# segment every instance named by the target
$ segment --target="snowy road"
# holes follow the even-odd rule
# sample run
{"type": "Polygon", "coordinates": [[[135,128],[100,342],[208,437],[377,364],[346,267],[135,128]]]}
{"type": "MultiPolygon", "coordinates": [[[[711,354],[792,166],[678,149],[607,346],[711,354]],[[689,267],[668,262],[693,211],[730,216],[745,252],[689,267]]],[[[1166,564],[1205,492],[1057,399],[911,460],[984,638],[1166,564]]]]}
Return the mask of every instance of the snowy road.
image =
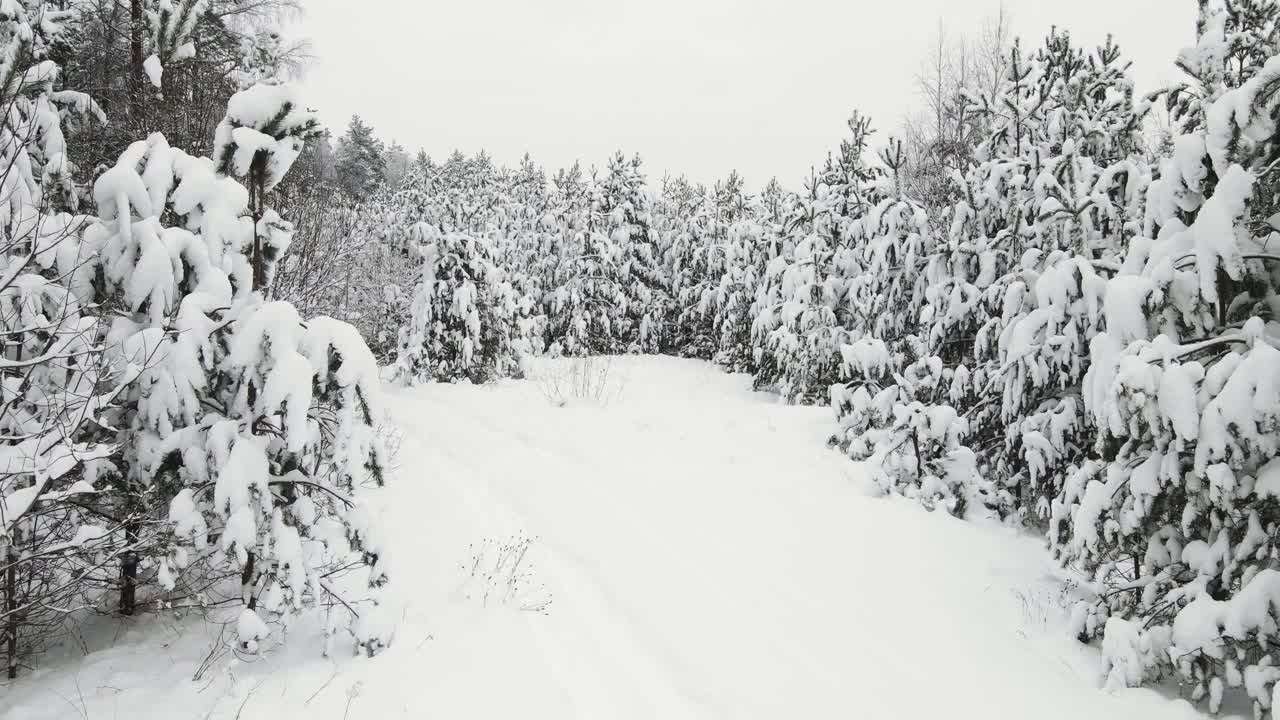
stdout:
{"type": "MultiPolygon", "coordinates": [[[[907,717],[1120,718],[1179,709],[1145,691],[1114,697],[1097,690],[1095,659],[1061,633],[1062,605],[1040,544],[997,528],[978,528],[904,503],[868,497],[857,466],[823,449],[831,418],[823,409],[785,407],[745,390],[746,381],[697,362],[649,358],[615,360],[609,378],[619,395],[603,408],[586,402],[556,408],[533,381],[488,388],[441,386],[405,391],[393,396],[393,412],[406,434],[401,484],[392,512],[399,555],[433,559],[417,573],[401,567],[399,582],[422,582],[404,632],[430,635],[415,680],[430,707],[450,707],[450,717],[631,718],[899,718],[907,717]],[[533,576],[553,598],[546,614],[480,607],[457,592],[469,543],[519,534],[533,535],[533,576]]],[[[568,373],[565,364],[544,372],[568,373]]]]}
{"type": "MultiPolygon", "coordinates": [[[[859,467],[823,447],[832,422],[826,409],[785,407],[707,364],[664,358],[616,359],[609,374],[611,402],[555,405],[533,380],[486,387],[440,385],[391,392],[387,403],[404,435],[395,482],[382,495],[394,543],[393,582],[404,604],[396,644],[374,659],[320,657],[317,622],[303,622],[263,658],[238,660],[222,655],[199,673],[200,660],[223,642],[214,625],[157,620],[96,641],[99,651],[35,675],[13,689],[0,688],[0,717],[25,720],[53,718],[381,720],[391,718],[470,720],[892,719],[927,718],[1142,720],[1202,717],[1185,705],[1141,689],[1114,696],[1099,690],[1096,655],[1066,637],[1060,588],[1040,543],[1002,528],[982,527],[927,512],[906,501],[869,497],[859,467]],[[533,537],[527,581],[508,602],[500,578],[485,602],[484,581],[471,578],[471,560],[486,538],[501,541],[524,534],[533,537]]],[[[571,363],[542,370],[565,380],[571,363]]]]}

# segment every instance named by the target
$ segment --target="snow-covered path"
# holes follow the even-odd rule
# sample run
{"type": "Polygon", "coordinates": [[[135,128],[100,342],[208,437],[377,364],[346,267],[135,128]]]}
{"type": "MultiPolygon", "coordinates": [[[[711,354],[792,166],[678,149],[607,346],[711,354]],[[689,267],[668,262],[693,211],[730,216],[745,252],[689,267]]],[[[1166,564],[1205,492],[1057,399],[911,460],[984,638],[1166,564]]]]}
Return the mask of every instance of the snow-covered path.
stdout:
{"type": "Polygon", "coordinates": [[[439,600],[418,605],[408,627],[433,634],[418,679],[428,706],[450,707],[452,717],[499,717],[507,711],[538,718],[810,718],[860,717],[1126,718],[1179,707],[1143,691],[1115,697],[1097,690],[1096,660],[1062,635],[1059,592],[1040,544],[999,528],[979,528],[899,502],[868,497],[857,466],[823,449],[831,418],[824,409],[783,407],[709,365],[665,358],[617,359],[610,375],[621,394],[603,408],[586,402],[555,408],[532,381],[487,388],[440,386],[402,392],[393,398],[394,414],[406,434],[403,483],[392,511],[401,556],[435,558],[420,574],[401,569],[400,582],[426,582],[420,593],[439,600]],[[534,537],[534,576],[554,598],[546,614],[480,610],[438,585],[442,576],[459,581],[468,543],[524,532],[534,537]],[[520,679],[520,691],[475,684],[492,676],[520,679]]]}
{"type": "MultiPolygon", "coordinates": [[[[212,626],[159,622],[130,630],[87,658],[40,673],[0,694],[0,717],[27,720],[65,717],[340,719],[424,718],[525,720],[927,718],[1143,720],[1203,717],[1184,704],[1142,689],[1114,695],[1099,690],[1095,654],[1066,637],[1060,586],[1039,543],[1004,528],[975,526],[902,501],[869,496],[860,468],[823,447],[832,422],[826,409],[785,407],[708,364],[664,358],[614,359],[609,382],[616,395],[608,404],[549,402],[536,380],[485,387],[439,385],[391,392],[387,403],[404,436],[396,479],[382,494],[395,553],[392,567],[404,614],[393,646],[374,659],[322,659],[315,624],[305,622],[263,660],[245,663],[224,656],[195,684],[190,680],[204,655],[219,642],[212,626]],[[513,601],[482,600],[484,582],[470,579],[469,563],[486,538],[502,541],[522,534],[532,537],[528,584],[513,601]],[[551,599],[544,613],[519,609],[551,599]]],[[[573,365],[561,360],[539,372],[564,375],[573,365]]]]}

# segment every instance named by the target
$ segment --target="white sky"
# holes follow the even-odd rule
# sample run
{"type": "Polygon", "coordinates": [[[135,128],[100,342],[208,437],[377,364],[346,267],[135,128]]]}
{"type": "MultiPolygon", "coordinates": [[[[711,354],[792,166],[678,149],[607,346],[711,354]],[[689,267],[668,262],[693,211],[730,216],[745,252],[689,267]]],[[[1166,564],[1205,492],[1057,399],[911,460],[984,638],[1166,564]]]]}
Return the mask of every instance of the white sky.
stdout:
{"type": "MultiPolygon", "coordinates": [[[[928,52],[940,20],[952,34],[975,33],[1000,2],[992,0],[306,0],[307,14],[292,32],[310,36],[317,61],[306,77],[307,98],[338,136],[352,113],[359,113],[381,136],[441,158],[456,148],[469,153],[486,148],[499,162],[514,163],[527,151],[546,167],[601,164],[616,149],[643,155],[651,181],[667,171],[707,183],[737,168],[756,189],[773,175],[792,188],[844,137],[846,118],[855,107],[872,116],[878,144],[920,103],[913,80],[928,52]]],[[[1131,61],[1140,92],[1178,77],[1171,63],[1177,50],[1194,42],[1195,0],[1005,0],[1025,47],[1037,47],[1052,24],[1069,29],[1078,42],[1098,43],[1111,31],[1131,61]]]]}

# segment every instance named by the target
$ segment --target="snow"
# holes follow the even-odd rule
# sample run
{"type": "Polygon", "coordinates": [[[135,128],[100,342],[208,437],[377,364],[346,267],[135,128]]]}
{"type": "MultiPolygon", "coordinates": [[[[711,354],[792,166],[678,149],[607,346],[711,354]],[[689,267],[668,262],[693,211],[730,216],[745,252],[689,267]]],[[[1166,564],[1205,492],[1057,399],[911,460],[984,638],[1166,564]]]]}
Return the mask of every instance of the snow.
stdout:
{"type": "Polygon", "coordinates": [[[0,530],[7,536],[11,527],[28,512],[39,494],[41,487],[33,485],[28,487],[15,490],[0,498],[0,530]]]}
{"type": "Polygon", "coordinates": [[[1275,497],[1280,498],[1280,458],[1273,458],[1259,469],[1256,482],[1254,488],[1259,498],[1275,497]]]}
{"type": "Polygon", "coordinates": [[[162,80],[163,68],[159,56],[152,54],[146,58],[143,64],[143,68],[148,78],[154,87],[158,88],[162,88],[162,80]]]}
{"type": "Polygon", "coordinates": [[[1239,229],[1238,220],[1244,216],[1247,202],[1252,196],[1255,177],[1238,165],[1231,165],[1219,181],[1214,194],[1203,206],[1191,230],[1195,236],[1195,254],[1198,267],[1202,297],[1209,302],[1216,302],[1218,270],[1222,270],[1230,279],[1239,280],[1245,270],[1239,242],[1244,231],[1239,229]]]}
{"type": "Polygon", "coordinates": [[[237,623],[237,637],[242,645],[248,650],[252,651],[256,649],[259,642],[269,636],[269,630],[263,621],[253,609],[245,608],[241,613],[237,623]]]}
{"type": "Polygon", "coordinates": [[[233,163],[229,169],[240,175],[247,174],[255,157],[264,157],[264,173],[262,180],[266,189],[271,189],[284,177],[302,150],[305,136],[319,125],[314,113],[302,107],[298,91],[292,84],[260,83],[237,93],[229,100],[227,114],[216,130],[214,157],[230,159],[233,163]]]}
{"type": "MultiPolygon", "coordinates": [[[[94,653],[82,658],[76,652],[0,691],[0,718],[16,720],[80,717],[173,718],[548,718],[1077,718],[1130,720],[1200,718],[1190,705],[1146,689],[1124,689],[1151,643],[1132,632],[1112,636],[1114,691],[1103,690],[1104,667],[1096,650],[1077,644],[1067,631],[1069,598],[1039,541],[1000,526],[958,520],[901,498],[876,498],[867,469],[822,446],[834,425],[828,409],[788,406],[747,390],[750,380],[689,359],[613,358],[608,370],[620,388],[603,402],[551,403],[541,386],[583,360],[534,360],[530,379],[483,386],[434,384],[389,392],[385,399],[403,439],[397,468],[386,488],[369,495],[387,508],[386,530],[398,596],[359,618],[356,634],[385,639],[390,624],[398,625],[393,645],[370,660],[339,651],[322,658],[324,619],[304,614],[289,629],[288,645],[253,610],[231,610],[224,638],[217,625],[160,617],[85,632],[94,653]],[[215,650],[236,643],[262,646],[253,658],[215,650]],[[520,563],[500,560],[502,547],[523,549],[520,563]]],[[[176,518],[190,517],[186,496],[171,509],[176,518]]],[[[1243,607],[1232,616],[1246,624],[1256,619],[1243,607]]]]}
{"type": "Polygon", "coordinates": [[[1159,291],[1152,279],[1142,276],[1121,276],[1113,279],[1108,285],[1104,305],[1104,311],[1109,331],[1123,342],[1147,338],[1147,313],[1160,299],[1159,291]]]}
{"type": "Polygon", "coordinates": [[[846,372],[855,370],[864,377],[877,377],[885,374],[890,362],[889,352],[885,343],[881,340],[867,336],[854,343],[841,345],[840,351],[844,364],[843,368],[846,372]]]}

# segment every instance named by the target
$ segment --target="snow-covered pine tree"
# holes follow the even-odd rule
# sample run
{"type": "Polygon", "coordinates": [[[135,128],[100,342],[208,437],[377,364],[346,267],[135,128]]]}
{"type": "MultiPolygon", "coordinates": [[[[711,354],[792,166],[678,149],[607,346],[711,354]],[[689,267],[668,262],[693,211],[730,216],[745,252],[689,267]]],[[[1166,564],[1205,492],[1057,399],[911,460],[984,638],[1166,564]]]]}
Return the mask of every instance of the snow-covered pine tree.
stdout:
{"type": "Polygon", "coordinates": [[[716,251],[712,237],[714,218],[706,187],[692,184],[682,176],[677,178],[664,178],[662,190],[655,205],[653,231],[660,236],[662,245],[666,248],[665,271],[670,279],[672,300],[670,316],[666,318],[672,351],[680,356],[709,358],[713,350],[712,317],[705,312],[708,308],[702,302],[704,286],[713,275],[709,263],[714,261],[709,255],[716,251]]]}
{"type": "Polygon", "coordinates": [[[683,355],[711,360],[718,356],[722,333],[721,323],[732,312],[746,313],[749,305],[748,295],[742,292],[743,277],[750,266],[750,254],[759,232],[759,224],[748,221],[752,210],[750,197],[745,193],[741,176],[734,170],[725,180],[716,182],[692,225],[696,232],[689,235],[697,239],[692,256],[686,251],[678,279],[673,266],[672,277],[679,314],[675,323],[686,340],[683,355]],[[734,303],[734,311],[725,307],[730,303],[734,303]]]}
{"type": "Polygon", "coordinates": [[[621,253],[620,280],[624,301],[622,311],[623,324],[616,328],[627,352],[655,353],[666,348],[670,342],[664,335],[666,317],[671,302],[670,285],[663,264],[663,250],[651,228],[650,202],[646,191],[641,159],[638,155],[628,159],[620,152],[610,159],[603,177],[598,180],[593,209],[601,218],[602,232],[621,253]]]}
{"type": "Polygon", "coordinates": [[[867,210],[866,214],[850,233],[855,247],[859,252],[861,273],[852,279],[847,296],[846,308],[849,327],[861,336],[871,335],[885,343],[901,356],[904,342],[918,331],[919,309],[923,304],[925,292],[924,260],[933,249],[933,234],[926,208],[920,202],[906,194],[901,175],[904,169],[905,157],[902,144],[893,138],[879,153],[880,160],[887,173],[879,201],[867,210]]]}
{"type": "Polygon", "coordinates": [[[1011,45],[1003,81],[991,96],[963,99],[980,104],[982,112],[973,116],[985,118],[990,132],[974,153],[975,162],[958,181],[961,199],[945,211],[946,234],[927,258],[926,275],[928,291],[920,319],[927,354],[939,356],[954,376],[955,397],[972,396],[972,388],[987,385],[986,369],[973,366],[979,330],[1000,310],[1000,295],[988,291],[1020,258],[1021,233],[1030,225],[1032,194],[1026,154],[1032,149],[1028,136],[1043,126],[1042,110],[1047,98],[1041,95],[1038,81],[1043,78],[1033,60],[1026,57],[1018,40],[1011,45]]]}
{"type": "MultiPolygon", "coordinates": [[[[922,362],[934,370],[923,401],[911,381],[897,391],[947,414],[959,411],[964,422],[965,442],[982,458],[972,478],[987,503],[1003,513],[1019,511],[1036,500],[1018,497],[1036,490],[1041,498],[1051,497],[1071,463],[1080,460],[1083,434],[1079,401],[1071,393],[1085,370],[1078,349],[1098,327],[1089,317],[1102,283],[1092,264],[1120,245],[1139,208],[1144,172],[1131,161],[1139,126],[1118,50],[1109,43],[1091,57],[1072,46],[1067,35],[1054,32],[1040,51],[1026,59],[1017,40],[1009,51],[1006,76],[992,97],[958,99],[981,106],[971,116],[990,133],[974,151],[975,163],[959,180],[960,199],[950,210],[950,227],[944,242],[933,243],[911,293],[923,290],[918,335],[891,350],[897,363],[922,362]],[[983,477],[1000,480],[993,489],[983,477]]],[[[843,430],[846,444],[863,427],[865,413],[856,413],[843,430]]],[[[868,299],[895,292],[876,285],[883,273],[870,274],[868,299]]],[[[875,313],[878,335],[894,336],[885,314],[875,313]]],[[[895,319],[900,328],[915,326],[916,318],[895,319]]],[[[887,403],[879,419],[889,418],[887,403]]]]}
{"type": "Polygon", "coordinates": [[[612,354],[626,350],[624,333],[628,325],[622,250],[607,233],[608,228],[597,212],[597,189],[585,181],[577,164],[572,169],[558,173],[554,181],[557,196],[552,233],[559,236],[560,250],[556,286],[550,300],[548,310],[548,347],[553,352],[571,355],[612,354]]]}
{"type": "Polygon", "coordinates": [[[990,486],[979,474],[977,457],[965,443],[970,428],[950,396],[952,373],[938,356],[929,354],[920,334],[920,309],[926,296],[924,261],[935,245],[925,207],[904,194],[901,174],[905,160],[901,145],[892,139],[879,156],[890,174],[881,199],[849,232],[860,252],[860,273],[851,279],[845,310],[850,318],[848,340],[840,345],[840,382],[831,386],[831,401],[840,425],[831,441],[855,460],[867,460],[881,490],[917,499],[928,508],[941,507],[956,515],[982,511],[989,502],[990,486]]]}
{"type": "Polygon", "coordinates": [[[280,32],[273,27],[261,27],[250,35],[246,35],[241,41],[241,62],[235,70],[237,84],[244,90],[258,83],[267,82],[283,76],[284,72],[285,55],[287,50],[280,32]]]}
{"type": "Polygon", "coordinates": [[[1176,58],[1177,67],[1187,76],[1185,80],[1151,94],[1148,99],[1163,101],[1173,122],[1173,129],[1179,136],[1204,128],[1206,109],[1230,88],[1240,87],[1257,72],[1274,53],[1276,32],[1280,27],[1280,7],[1272,0],[1200,0],[1197,20],[1197,44],[1182,50],[1176,58]]]}
{"type": "MultiPolygon", "coordinates": [[[[1172,668],[1216,711],[1227,687],[1243,687],[1259,716],[1274,708],[1278,669],[1270,649],[1276,641],[1280,578],[1275,569],[1273,536],[1280,517],[1275,500],[1280,446],[1280,391],[1275,368],[1280,361],[1275,254],[1268,252],[1277,205],[1275,155],[1280,144],[1280,59],[1273,45],[1265,62],[1252,55],[1234,58],[1228,73],[1216,61],[1192,65],[1191,87],[1203,103],[1175,107],[1175,124],[1183,130],[1147,192],[1145,232],[1132,240],[1118,274],[1107,283],[1103,307],[1105,331],[1092,339],[1084,402],[1098,428],[1097,460],[1086,463],[1069,480],[1053,510],[1050,538],[1065,561],[1082,567],[1094,579],[1098,605],[1079,608],[1079,630],[1087,636],[1105,628],[1103,644],[1110,685],[1136,684],[1172,668]]],[[[1224,59],[1235,35],[1262,36],[1260,26],[1228,33],[1224,9],[1204,10],[1195,54],[1224,59]]],[[[1262,13],[1259,20],[1273,24],[1275,15],[1262,13]]]]}
{"type": "Polygon", "coordinates": [[[755,382],[757,387],[775,386],[789,402],[819,402],[828,399],[830,386],[839,379],[840,346],[852,339],[849,334],[846,297],[851,278],[861,273],[859,249],[853,246],[852,234],[859,218],[876,200],[876,180],[881,172],[863,158],[871,131],[869,119],[855,112],[848,123],[852,136],[842,142],[838,157],[829,157],[822,173],[811,178],[807,195],[798,201],[785,223],[786,249],[768,265],[758,303],[759,314],[753,323],[753,334],[761,352],[755,382]]]}
{"type": "Polygon", "coordinates": [[[468,157],[457,150],[429,176],[426,220],[447,232],[456,231],[481,236],[487,231],[491,219],[499,204],[500,187],[496,169],[490,157],[483,151],[472,157],[468,157]]]}
{"type": "Polygon", "coordinates": [[[756,344],[752,329],[755,319],[760,313],[758,298],[762,290],[762,281],[770,264],[781,252],[784,219],[788,216],[790,203],[794,197],[784,191],[775,177],[761,191],[758,202],[745,217],[728,227],[726,269],[719,282],[714,324],[718,332],[716,362],[733,372],[746,372],[754,375],[758,370],[757,356],[764,353],[756,344]]]}
{"type": "Polygon", "coordinates": [[[969,434],[968,423],[948,397],[948,376],[939,356],[924,356],[896,372],[892,370],[890,351],[882,341],[869,336],[842,346],[842,367],[846,374],[859,376],[860,382],[833,385],[832,405],[840,419],[840,429],[832,440],[854,459],[867,460],[875,481],[883,491],[915,499],[928,508],[940,507],[957,516],[984,513],[993,492],[990,483],[981,475],[978,458],[965,442],[969,434]]]}
{"type": "Polygon", "coordinates": [[[100,216],[86,231],[84,243],[98,261],[104,290],[120,294],[122,311],[110,330],[120,361],[145,367],[120,416],[123,472],[137,501],[154,515],[153,522],[137,529],[139,551],[153,554],[138,565],[138,604],[200,606],[218,577],[239,577],[237,636],[242,649],[254,652],[269,635],[268,620],[284,620],[309,605],[331,605],[331,629],[349,627],[359,651],[374,653],[390,641],[391,625],[375,599],[361,603],[346,599],[328,570],[356,561],[370,589],[387,582],[386,551],[364,488],[383,482],[381,453],[374,429],[379,388],[376,363],[355,328],[323,316],[303,321],[289,303],[265,301],[258,281],[270,278],[276,250],[286,247],[290,228],[229,174],[244,175],[260,198],[285,174],[315,121],[289,85],[257,85],[234,96],[218,135],[217,161],[189,156],[156,135],[133,144],[93,185],[100,216]]]}
{"type": "Polygon", "coordinates": [[[1021,171],[1030,181],[1029,213],[1016,239],[1017,261],[987,289],[988,297],[1000,300],[1000,311],[979,330],[976,363],[982,364],[989,384],[972,388],[977,404],[999,405],[999,414],[976,411],[974,422],[993,423],[1003,430],[1003,442],[993,446],[991,470],[1012,500],[1012,509],[1029,517],[1047,518],[1052,500],[1061,490],[1067,477],[1084,462],[1093,431],[1081,398],[1087,347],[1102,325],[1102,296],[1106,278],[1119,266],[1119,254],[1140,232],[1149,171],[1143,162],[1142,113],[1133,104],[1132,85],[1118,47],[1109,40],[1089,54],[1072,44],[1067,34],[1054,32],[1034,59],[1038,77],[1036,94],[1044,98],[1037,123],[1028,123],[1021,171]]]}
{"type": "Polygon", "coordinates": [[[105,361],[104,328],[96,308],[82,301],[83,289],[90,283],[92,255],[80,243],[87,217],[74,214],[81,205],[62,120],[80,113],[104,122],[103,112],[88,95],[68,89],[55,90],[61,69],[48,54],[76,14],[46,4],[13,0],[0,11],[0,103],[7,109],[0,129],[0,324],[5,347],[0,354],[0,458],[0,651],[8,679],[16,677],[27,656],[55,642],[68,618],[63,608],[99,602],[101,590],[115,586],[120,557],[128,548],[122,527],[130,518],[114,515],[116,467],[109,459],[119,451],[110,432],[110,409],[140,369],[135,366],[113,367],[105,361]]]}
{"type": "Polygon", "coordinates": [[[346,133],[340,138],[336,152],[335,165],[339,185],[344,193],[353,200],[360,201],[368,198],[382,181],[385,166],[384,147],[382,141],[375,136],[373,128],[364,122],[359,115],[352,115],[346,133]]]}
{"type": "MultiPolygon", "coordinates": [[[[1118,265],[1116,253],[1138,230],[1147,173],[1141,162],[1140,118],[1118,49],[1110,41],[1089,56],[1056,31],[1036,54],[1025,60],[1016,41],[1010,52],[1007,77],[995,96],[974,101],[986,109],[973,116],[992,133],[975,151],[976,162],[962,179],[947,242],[933,244],[922,208],[901,196],[881,203],[868,217],[876,225],[865,227],[867,253],[854,307],[865,311],[865,331],[886,345],[854,344],[844,367],[853,381],[832,396],[843,425],[835,440],[857,458],[871,457],[880,446],[886,489],[921,495],[926,502],[966,500],[951,507],[979,510],[970,501],[977,497],[1003,513],[1048,513],[1049,502],[1084,456],[1089,430],[1078,390],[1086,367],[1082,350],[1100,327],[1103,278],[1118,265]],[[933,483],[934,493],[922,492],[923,468],[936,459],[915,455],[916,442],[899,442],[925,426],[916,419],[933,413],[950,418],[959,410],[964,445],[977,444],[983,463],[962,463],[973,471],[971,483],[952,467],[950,483],[933,483]],[[892,384],[859,374],[863,366],[894,378],[892,384]],[[892,307],[926,307],[918,317],[892,313],[892,307]],[[899,273],[881,252],[906,262],[899,273]]],[[[958,443],[935,448],[954,456],[973,453],[958,443]]],[[[881,160],[892,169],[900,153],[889,152],[881,160]]]]}
{"type": "Polygon", "coordinates": [[[510,337],[509,317],[504,316],[504,303],[508,296],[500,270],[492,263],[490,243],[462,232],[444,232],[426,223],[419,223],[414,231],[422,256],[422,274],[413,302],[409,322],[401,328],[397,371],[403,380],[414,382],[469,380],[477,384],[510,374],[515,360],[510,337]]]}
{"type": "Polygon", "coordinates": [[[144,11],[149,29],[147,36],[150,53],[143,63],[143,69],[153,86],[158,89],[163,89],[163,70],[175,63],[195,57],[196,49],[190,39],[197,22],[209,5],[209,0],[155,0],[145,3],[144,11]]]}
{"type": "Polygon", "coordinates": [[[304,148],[307,139],[320,134],[319,122],[313,115],[297,107],[298,100],[289,86],[276,82],[258,83],[236,94],[228,105],[227,113],[215,132],[214,161],[219,174],[243,178],[249,190],[249,208],[252,221],[252,242],[249,254],[253,290],[264,290],[269,286],[276,261],[287,251],[293,227],[266,205],[267,195],[282,179],[304,148]]]}
{"type": "Polygon", "coordinates": [[[546,319],[543,302],[549,288],[547,274],[554,271],[554,241],[549,232],[554,225],[545,221],[552,205],[545,171],[526,154],[519,167],[505,175],[496,214],[498,219],[490,239],[496,251],[496,264],[503,270],[508,288],[504,312],[509,319],[513,348],[518,356],[540,353],[545,349],[546,319]]]}

